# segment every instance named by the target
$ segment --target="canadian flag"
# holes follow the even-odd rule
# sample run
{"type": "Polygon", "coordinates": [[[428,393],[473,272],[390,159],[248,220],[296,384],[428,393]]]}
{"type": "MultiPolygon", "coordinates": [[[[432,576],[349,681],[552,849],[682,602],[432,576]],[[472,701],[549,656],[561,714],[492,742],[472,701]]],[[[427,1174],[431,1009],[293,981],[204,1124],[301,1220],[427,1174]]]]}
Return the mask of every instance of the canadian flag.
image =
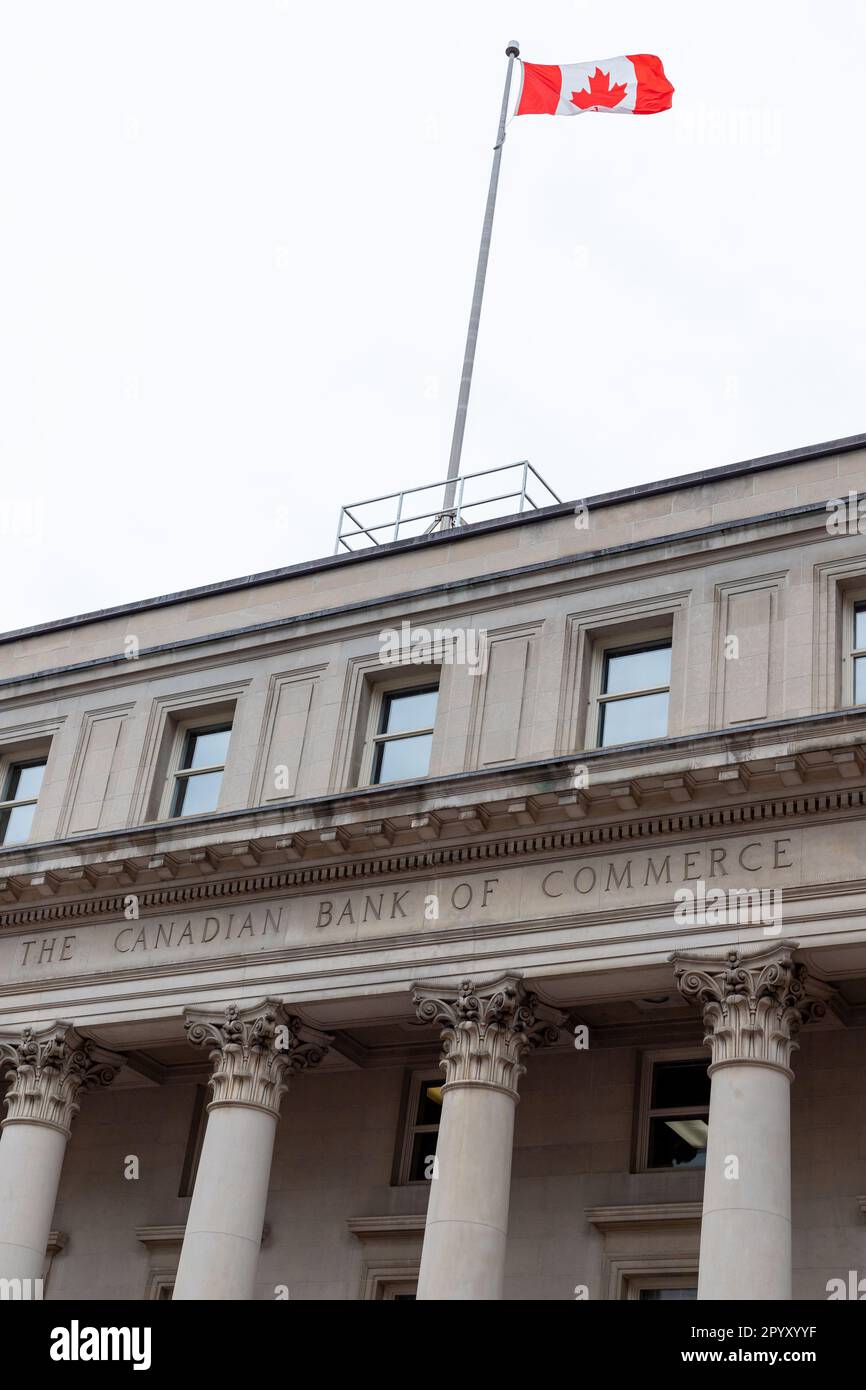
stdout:
{"type": "Polygon", "coordinates": [[[522,63],[522,83],[515,114],[575,115],[585,111],[609,111],[633,114],[651,114],[671,108],[674,89],[665,75],[661,60],[654,55],[638,54],[562,66],[522,63]]]}

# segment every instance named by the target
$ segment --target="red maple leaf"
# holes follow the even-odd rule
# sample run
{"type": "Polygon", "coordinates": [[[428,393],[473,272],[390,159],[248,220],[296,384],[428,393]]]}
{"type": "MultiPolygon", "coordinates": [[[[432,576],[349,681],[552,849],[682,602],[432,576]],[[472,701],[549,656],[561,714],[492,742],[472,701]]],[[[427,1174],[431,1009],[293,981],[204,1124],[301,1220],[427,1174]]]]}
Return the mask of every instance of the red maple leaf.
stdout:
{"type": "Polygon", "coordinates": [[[594,75],[589,78],[589,92],[583,90],[572,93],[572,103],[584,110],[596,107],[612,108],[619,104],[625,96],[627,88],[626,84],[610,85],[610,73],[602,73],[597,65],[594,75]]]}

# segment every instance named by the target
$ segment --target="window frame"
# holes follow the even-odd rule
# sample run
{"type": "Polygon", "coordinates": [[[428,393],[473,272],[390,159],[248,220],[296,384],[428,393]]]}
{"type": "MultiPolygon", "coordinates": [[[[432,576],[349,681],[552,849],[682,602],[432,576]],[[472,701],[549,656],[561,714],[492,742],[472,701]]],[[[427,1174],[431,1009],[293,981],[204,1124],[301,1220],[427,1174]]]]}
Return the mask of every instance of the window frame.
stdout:
{"type": "MultiPolygon", "coordinates": [[[[385,786],[400,785],[398,780],[382,782],[373,779],[377,769],[378,750],[383,744],[421,735],[430,735],[430,757],[425,778],[430,776],[433,759],[436,719],[439,714],[439,699],[442,687],[438,669],[432,672],[428,666],[412,678],[411,668],[401,668],[400,673],[389,679],[375,682],[371,688],[365,741],[362,755],[360,786],[385,786]],[[436,716],[433,725],[389,735],[381,730],[388,699],[396,695],[407,694],[419,694],[435,690],[437,694],[436,716]]],[[[411,782],[422,779],[400,779],[411,782]]]]}
{"type": "Polygon", "coordinates": [[[654,1068],[658,1063],[683,1061],[702,1062],[709,1068],[711,1058],[698,1047],[688,1048],[650,1050],[641,1054],[641,1070],[638,1100],[634,1172],[639,1173],[696,1173],[704,1170],[685,1166],[649,1166],[649,1144],[652,1118],[679,1117],[704,1118],[703,1111],[709,1121],[710,1105],[669,1108],[651,1106],[654,1068]]]}
{"type": "Polygon", "coordinates": [[[664,694],[668,695],[667,725],[664,737],[670,737],[670,712],[673,677],[673,632],[668,628],[655,634],[648,634],[639,640],[629,642],[622,638],[611,637],[599,643],[593,677],[589,727],[592,737],[591,747],[604,750],[627,747],[644,742],[653,741],[660,736],[647,736],[631,740],[627,743],[604,744],[602,740],[604,712],[607,705],[655,694],[664,694]],[[611,657],[636,654],[669,648],[671,655],[671,671],[668,683],[663,686],[654,686],[607,694],[605,688],[608,663],[611,657]]]}
{"type": "Polygon", "coordinates": [[[642,1290],[652,1290],[664,1288],[676,1289],[693,1288],[697,1289],[698,1268],[696,1263],[693,1270],[681,1269],[677,1272],[643,1272],[623,1275],[622,1299],[626,1301],[639,1301],[642,1290]]]}
{"type": "Polygon", "coordinates": [[[434,1061],[428,1068],[414,1069],[408,1074],[404,1104],[402,1109],[398,1134],[398,1154],[393,1185],[404,1187],[429,1187],[430,1179],[409,1177],[415,1138],[418,1133],[435,1133],[438,1139],[440,1124],[428,1125],[416,1123],[422,1086],[435,1078],[440,1088],[446,1084],[444,1078],[435,1076],[437,1070],[442,1071],[434,1061]]]}
{"type": "Polygon", "coordinates": [[[866,647],[860,648],[855,647],[856,635],[856,619],[859,612],[866,612],[866,592],[861,588],[847,595],[843,615],[842,693],[842,707],[863,708],[866,704],[866,700],[857,705],[856,700],[856,661],[861,658],[866,659],[866,647]]]}
{"type": "Polygon", "coordinates": [[[40,754],[20,755],[11,754],[5,762],[2,773],[3,798],[0,802],[0,850],[14,849],[30,842],[48,763],[48,751],[40,754]],[[10,797],[11,785],[16,773],[38,766],[43,767],[43,775],[36,797],[10,797]],[[5,838],[9,819],[13,810],[23,806],[33,806],[33,812],[28,833],[25,839],[7,843],[5,838]]]}
{"type": "Polygon", "coordinates": [[[170,754],[164,789],[157,816],[160,821],[178,821],[192,818],[196,815],[207,815],[216,813],[220,808],[226,771],[231,747],[231,735],[234,730],[234,710],[224,711],[214,714],[211,721],[204,712],[177,722],[170,754]],[[219,771],[222,775],[216,806],[210,812],[195,812],[185,815],[175,809],[181,783],[186,784],[192,777],[219,771]],[[182,766],[189,741],[194,736],[222,731],[229,731],[229,742],[226,753],[226,761],[222,764],[192,769],[182,766]]]}

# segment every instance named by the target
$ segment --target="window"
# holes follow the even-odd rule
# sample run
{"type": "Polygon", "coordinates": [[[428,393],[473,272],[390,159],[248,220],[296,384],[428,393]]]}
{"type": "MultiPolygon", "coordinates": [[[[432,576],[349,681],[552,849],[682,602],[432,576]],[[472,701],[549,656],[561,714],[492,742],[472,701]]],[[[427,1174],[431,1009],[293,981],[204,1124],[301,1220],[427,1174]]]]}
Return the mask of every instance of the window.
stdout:
{"type": "Polygon", "coordinates": [[[226,760],[231,729],[230,723],[202,729],[189,729],[185,735],[179,768],[176,773],[170,815],[176,817],[204,814],[216,810],[226,760]]]}
{"type": "Polygon", "coordinates": [[[699,1169],[705,1166],[710,1094],[710,1082],[707,1059],[681,1055],[662,1057],[650,1054],[644,1061],[644,1074],[642,1080],[639,1167],[640,1171],[679,1168],[699,1169]]]}
{"type": "Polygon", "coordinates": [[[405,1113],[407,1120],[403,1130],[397,1180],[400,1184],[429,1181],[433,1176],[439,1126],[441,1117],[443,1080],[425,1072],[412,1074],[405,1113]]]}
{"type": "Polygon", "coordinates": [[[866,704],[866,604],[855,606],[853,616],[853,647],[851,653],[851,660],[853,685],[852,704],[866,704]]]}
{"type": "Polygon", "coordinates": [[[671,672],[671,645],[670,641],[649,646],[604,651],[603,658],[601,689],[598,699],[598,747],[605,747],[664,737],[668,728],[668,712],[671,672]]]}
{"type": "Polygon", "coordinates": [[[438,694],[437,685],[382,692],[373,749],[371,782],[375,784],[426,777],[429,769],[438,694]]]}
{"type": "Polygon", "coordinates": [[[668,1287],[638,1286],[637,1291],[637,1298],[641,1301],[664,1301],[697,1300],[697,1285],[684,1284],[680,1286],[670,1285],[668,1287]]]}
{"type": "Polygon", "coordinates": [[[12,765],[8,771],[3,801],[0,805],[0,845],[5,846],[23,843],[29,839],[34,815],[46,765],[46,758],[12,765]]]}

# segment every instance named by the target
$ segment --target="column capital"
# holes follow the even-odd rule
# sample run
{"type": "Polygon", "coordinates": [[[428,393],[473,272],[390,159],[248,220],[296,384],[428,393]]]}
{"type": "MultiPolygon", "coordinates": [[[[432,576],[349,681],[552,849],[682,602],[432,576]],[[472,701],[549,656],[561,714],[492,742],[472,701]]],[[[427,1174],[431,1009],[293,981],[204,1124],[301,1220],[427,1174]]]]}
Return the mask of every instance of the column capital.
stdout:
{"type": "Polygon", "coordinates": [[[751,1062],[778,1067],[790,1075],[791,1054],[798,1046],[796,1038],[803,1023],[823,1017],[825,1006],[812,990],[805,966],[792,958],[797,942],[781,941],[753,950],[719,950],[696,954],[675,952],[671,957],[679,990],[685,999],[700,1006],[707,1032],[704,1040],[712,1049],[711,1068],[733,1062],[751,1062]]]}
{"type": "Polygon", "coordinates": [[[446,1073],[446,1084],[481,1084],[504,1089],[516,1097],[518,1080],[525,1070],[520,1060],[527,1050],[556,1042],[562,1017],[558,1011],[540,1002],[535,994],[528,991],[519,975],[510,973],[490,983],[476,985],[465,979],[457,988],[451,983],[422,982],[413,986],[412,997],[419,1023],[440,1023],[443,1047],[440,1063],[446,1073]]]}
{"type": "Polygon", "coordinates": [[[79,1092],[110,1084],[124,1063],[123,1056],[103,1048],[81,1035],[72,1024],[59,1022],[38,1030],[28,1026],[18,1034],[0,1034],[0,1071],[11,1083],[5,1102],[7,1113],[1,1126],[19,1123],[44,1125],[58,1130],[68,1137],[73,1119],[79,1108],[79,1092]]]}
{"type": "Polygon", "coordinates": [[[244,1008],[232,1003],[218,1010],[187,1009],[184,1014],[185,1028],[189,1041],[196,1045],[210,1045],[209,1056],[214,1065],[211,1080],[212,1098],[209,1109],[222,1105],[244,1105],[266,1110],[276,1116],[293,1072],[317,1066],[327,1052],[332,1036],[311,1027],[289,1012],[282,1001],[268,998],[244,1008]]]}

